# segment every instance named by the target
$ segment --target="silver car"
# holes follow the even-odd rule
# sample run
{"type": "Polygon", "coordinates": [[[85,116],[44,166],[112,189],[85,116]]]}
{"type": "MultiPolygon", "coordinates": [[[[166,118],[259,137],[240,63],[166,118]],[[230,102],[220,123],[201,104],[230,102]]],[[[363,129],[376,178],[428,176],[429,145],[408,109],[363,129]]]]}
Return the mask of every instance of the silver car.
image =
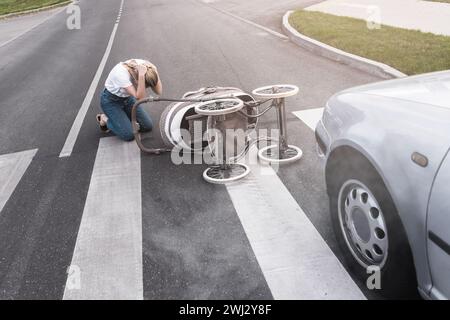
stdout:
{"type": "Polygon", "coordinates": [[[379,267],[381,271],[381,294],[391,298],[400,298],[417,287],[422,297],[429,299],[450,299],[450,70],[367,85],[346,90],[335,95],[328,101],[322,117],[315,130],[319,154],[326,159],[325,172],[332,220],[337,239],[343,250],[348,266],[355,274],[363,279],[368,277],[367,268],[371,266],[379,267]]]}

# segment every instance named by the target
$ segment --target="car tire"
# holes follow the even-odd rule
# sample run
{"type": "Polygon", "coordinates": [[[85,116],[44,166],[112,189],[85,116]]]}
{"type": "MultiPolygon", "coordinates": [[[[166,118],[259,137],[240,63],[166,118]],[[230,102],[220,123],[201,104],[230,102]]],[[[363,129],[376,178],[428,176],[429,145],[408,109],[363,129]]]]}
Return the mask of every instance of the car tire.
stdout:
{"type": "MultiPolygon", "coordinates": [[[[381,272],[381,288],[376,290],[382,297],[390,299],[418,299],[416,275],[412,255],[407,237],[393,201],[383,181],[374,168],[365,161],[360,161],[353,162],[346,160],[344,165],[341,164],[328,173],[332,179],[327,179],[330,204],[330,213],[334,231],[339,245],[342,250],[348,268],[365,286],[372,273],[368,273],[367,265],[378,265],[375,263],[369,264],[356,254],[361,254],[361,248],[354,248],[352,239],[347,235],[349,229],[339,217],[352,210],[341,206],[346,206],[343,199],[347,188],[351,189],[353,187],[357,189],[358,183],[367,188],[371,195],[378,203],[385,225],[387,238],[386,243],[387,253],[382,262],[378,264],[381,272]]],[[[353,188],[351,198],[355,193],[353,188]]],[[[358,207],[351,204],[353,209],[358,207]]],[[[350,224],[354,224],[353,220],[350,224]]]]}

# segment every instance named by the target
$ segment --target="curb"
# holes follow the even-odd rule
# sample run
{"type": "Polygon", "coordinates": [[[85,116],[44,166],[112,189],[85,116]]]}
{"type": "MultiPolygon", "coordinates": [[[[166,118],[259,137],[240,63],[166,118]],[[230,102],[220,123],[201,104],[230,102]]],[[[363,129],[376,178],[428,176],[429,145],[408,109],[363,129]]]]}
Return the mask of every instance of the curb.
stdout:
{"type": "Polygon", "coordinates": [[[18,12],[11,13],[3,15],[0,15],[0,20],[6,19],[29,14],[35,13],[60,7],[67,5],[72,2],[74,2],[72,0],[68,0],[63,2],[47,6],[39,8],[29,10],[18,12]]]}
{"type": "Polygon", "coordinates": [[[385,64],[346,52],[306,36],[300,33],[289,24],[289,16],[295,11],[289,11],[283,16],[282,27],[291,41],[301,47],[330,59],[369,73],[373,75],[388,79],[406,77],[407,75],[385,64]]]}

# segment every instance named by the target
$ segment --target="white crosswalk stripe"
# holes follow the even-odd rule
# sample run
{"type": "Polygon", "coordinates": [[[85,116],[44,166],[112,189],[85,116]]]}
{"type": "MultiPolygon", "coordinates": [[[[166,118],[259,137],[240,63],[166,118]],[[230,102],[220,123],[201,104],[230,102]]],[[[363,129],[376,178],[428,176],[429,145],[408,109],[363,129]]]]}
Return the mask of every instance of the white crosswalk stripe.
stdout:
{"type": "Polygon", "coordinates": [[[135,143],[124,143],[115,137],[101,138],[99,145],[80,227],[64,294],[64,299],[143,299],[142,240],[141,170],[140,151],[135,143]]]}
{"type": "Polygon", "coordinates": [[[322,116],[324,109],[325,108],[311,108],[313,109],[308,109],[292,112],[296,116],[305,123],[308,127],[314,131],[317,124],[320,120],[322,116]]]}
{"type": "MultiPolygon", "coordinates": [[[[101,138],[97,154],[75,249],[63,299],[143,299],[141,176],[140,152],[135,143],[125,143],[114,137],[101,138]]],[[[251,173],[247,178],[226,186],[238,216],[273,296],[277,299],[366,299],[363,294],[320,235],[273,169],[269,166],[261,166],[256,160],[256,149],[252,148],[250,152],[251,173]]],[[[322,115],[323,108],[316,108],[293,113],[313,130],[322,115]]]]}
{"type": "Polygon", "coordinates": [[[256,151],[253,147],[250,159],[252,171],[247,178],[240,181],[226,186],[246,234],[271,291],[275,299],[365,299],[365,297],[328,246],[279,178],[275,171],[269,166],[262,167],[256,163],[256,151]]]}
{"type": "Polygon", "coordinates": [[[17,186],[27,169],[35,155],[38,149],[30,150],[14,153],[4,155],[0,155],[0,213],[17,186]]]}

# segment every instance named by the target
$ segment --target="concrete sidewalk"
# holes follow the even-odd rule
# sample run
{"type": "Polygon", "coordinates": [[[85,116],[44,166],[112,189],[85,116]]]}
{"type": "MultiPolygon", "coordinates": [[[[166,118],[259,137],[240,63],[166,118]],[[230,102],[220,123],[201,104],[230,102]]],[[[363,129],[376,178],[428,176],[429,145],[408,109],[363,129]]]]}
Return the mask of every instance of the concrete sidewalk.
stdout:
{"type": "Polygon", "coordinates": [[[322,12],[342,16],[346,16],[373,21],[378,21],[382,24],[408,29],[417,30],[450,36],[450,4],[444,3],[415,0],[329,0],[306,8],[306,10],[322,12]]]}
{"type": "Polygon", "coordinates": [[[29,14],[0,19],[0,47],[13,40],[44,22],[50,18],[54,15],[65,9],[65,6],[29,14]]]}

